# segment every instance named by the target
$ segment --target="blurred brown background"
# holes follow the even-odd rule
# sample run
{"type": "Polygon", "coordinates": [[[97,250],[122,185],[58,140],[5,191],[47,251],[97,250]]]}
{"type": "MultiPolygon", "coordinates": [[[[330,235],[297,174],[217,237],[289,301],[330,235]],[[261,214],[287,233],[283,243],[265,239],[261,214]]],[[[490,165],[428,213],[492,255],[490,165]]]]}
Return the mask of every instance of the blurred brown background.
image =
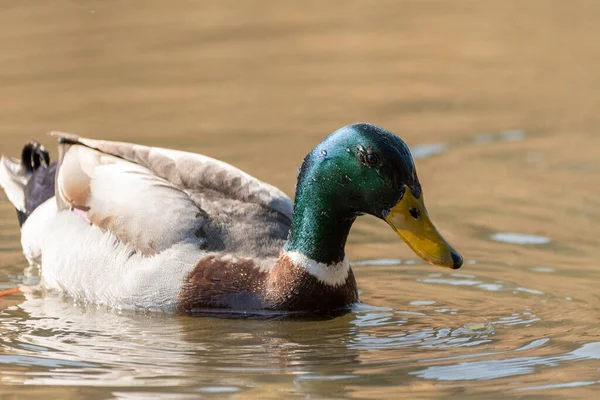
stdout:
{"type": "MultiPolygon", "coordinates": [[[[523,210],[526,201],[540,200],[536,206],[577,209],[597,197],[598,178],[584,174],[597,169],[600,80],[599,3],[547,1],[333,1],[279,2],[273,1],[169,2],[33,1],[24,6],[21,2],[7,1],[0,3],[0,151],[16,156],[25,140],[36,139],[55,149],[45,132],[52,130],[68,131],[91,137],[131,141],[204,153],[231,163],[293,194],[296,170],[305,154],[329,132],[354,121],[370,121],[396,132],[411,146],[438,142],[463,149],[417,163],[432,215],[445,215],[456,222],[453,234],[470,237],[465,219],[448,215],[469,212],[469,222],[501,230],[529,230],[523,220],[505,221],[520,212],[530,215],[532,210],[523,210]],[[472,137],[515,129],[526,133],[528,141],[498,143],[490,147],[474,146],[472,137]],[[511,207],[517,208],[494,220],[489,210],[511,207]],[[571,197],[557,207],[567,185],[571,197]]],[[[566,210],[576,234],[591,234],[591,227],[566,210]]],[[[452,221],[441,218],[440,224],[448,230],[452,221]]],[[[553,229],[550,223],[532,231],[553,229]]]]}

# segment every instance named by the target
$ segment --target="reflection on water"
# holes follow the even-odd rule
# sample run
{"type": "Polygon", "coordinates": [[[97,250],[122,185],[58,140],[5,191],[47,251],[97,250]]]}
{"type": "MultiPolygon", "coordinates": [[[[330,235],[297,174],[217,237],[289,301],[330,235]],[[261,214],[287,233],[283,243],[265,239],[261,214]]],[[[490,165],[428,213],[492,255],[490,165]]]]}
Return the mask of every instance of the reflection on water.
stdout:
{"type": "Polygon", "coordinates": [[[521,130],[508,130],[497,133],[491,134],[481,134],[475,135],[475,142],[479,144],[487,144],[496,141],[520,141],[525,139],[525,132],[521,130]]]}
{"type": "MultiPolygon", "coordinates": [[[[566,365],[597,360],[600,356],[600,343],[591,341],[569,351],[561,351],[551,343],[565,340],[564,333],[548,338],[544,324],[553,321],[551,312],[526,291],[515,306],[516,289],[479,303],[481,296],[461,294],[462,300],[451,300],[454,288],[435,290],[436,279],[449,282],[483,279],[476,275],[451,273],[431,273],[426,269],[403,270],[388,266],[358,267],[365,280],[379,287],[389,275],[410,286],[422,286],[423,280],[434,279],[432,283],[405,296],[389,295],[396,307],[359,304],[348,314],[334,319],[313,321],[195,318],[148,313],[119,312],[102,307],[75,305],[69,300],[53,294],[26,294],[26,298],[6,307],[0,315],[3,353],[0,357],[4,369],[0,379],[7,385],[93,386],[103,388],[141,388],[160,393],[175,389],[180,393],[237,393],[252,398],[260,397],[268,392],[275,397],[288,393],[305,394],[317,391],[324,396],[336,396],[341,386],[360,385],[366,372],[374,381],[394,379],[395,384],[414,385],[416,379],[448,381],[481,381],[535,374],[539,368],[558,368],[566,365]],[[26,375],[21,374],[22,368],[30,369],[26,375]]],[[[525,381],[511,384],[511,390],[523,390],[533,387],[525,381]]],[[[471,285],[481,294],[488,290],[483,284],[471,285]]],[[[363,293],[363,298],[377,299],[376,293],[363,293]]],[[[511,287],[509,282],[498,282],[501,287],[511,287]]],[[[544,302],[551,299],[542,294],[544,302]]]]}
{"type": "Polygon", "coordinates": [[[414,159],[418,160],[419,159],[425,158],[445,152],[448,146],[444,143],[433,143],[431,144],[426,144],[413,146],[412,145],[410,149],[414,159]]]}
{"type": "Polygon", "coordinates": [[[543,244],[550,243],[551,239],[543,236],[523,234],[522,233],[506,232],[500,232],[502,233],[497,233],[490,236],[492,240],[508,243],[517,244],[543,244]]]}
{"type": "MultiPolygon", "coordinates": [[[[529,374],[533,373],[536,367],[542,366],[553,367],[558,367],[561,363],[569,361],[586,360],[600,360],[600,342],[585,344],[576,350],[563,354],[544,357],[518,357],[496,360],[474,361],[442,366],[433,366],[421,371],[410,372],[412,374],[426,379],[449,380],[484,380],[529,374]]],[[[530,389],[532,388],[519,388],[519,390],[530,389]]],[[[517,348],[515,352],[522,350],[517,348]]]]}
{"type": "MultiPolygon", "coordinates": [[[[305,154],[328,133],[353,121],[371,121],[398,133],[413,151],[432,220],[466,258],[460,272],[434,268],[417,259],[380,220],[359,217],[350,235],[348,248],[363,302],[344,315],[316,320],[255,315],[240,319],[211,314],[199,318],[123,312],[73,302],[54,293],[31,293],[0,298],[0,397],[55,398],[192,398],[213,396],[243,398],[390,398],[390,394],[409,398],[490,397],[502,392],[558,398],[592,398],[599,386],[598,255],[600,226],[600,167],[597,105],[600,101],[600,49],[597,44],[599,4],[587,2],[410,2],[406,1],[358,2],[194,2],[182,4],[148,0],[141,9],[136,2],[89,2],[60,0],[53,2],[17,2],[2,4],[0,15],[0,124],[1,152],[16,155],[26,140],[37,139],[52,149],[56,147],[44,133],[55,128],[94,137],[130,141],[194,151],[225,160],[293,194],[297,168],[305,154]]],[[[37,283],[37,271],[25,268],[14,211],[0,193],[0,288],[37,283]]]]}

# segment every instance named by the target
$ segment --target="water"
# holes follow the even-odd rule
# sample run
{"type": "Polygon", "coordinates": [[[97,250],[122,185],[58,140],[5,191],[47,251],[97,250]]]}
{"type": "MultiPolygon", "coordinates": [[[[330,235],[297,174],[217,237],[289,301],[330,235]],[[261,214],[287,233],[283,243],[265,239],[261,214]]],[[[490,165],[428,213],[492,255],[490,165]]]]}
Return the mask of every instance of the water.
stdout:
{"type": "MultiPolygon", "coordinates": [[[[100,2],[59,0],[54,2],[4,2],[0,7],[0,134],[3,152],[16,155],[25,140],[36,139],[55,149],[43,132],[58,129],[93,137],[140,142],[204,153],[231,163],[293,194],[296,171],[304,155],[329,132],[357,120],[374,122],[398,133],[413,148],[430,215],[444,234],[464,254],[465,266],[455,272],[425,265],[381,222],[364,216],[355,224],[348,245],[363,303],[342,317],[318,321],[171,316],[124,312],[72,302],[55,294],[35,292],[0,298],[0,397],[57,398],[356,398],[446,398],[450,397],[595,398],[600,390],[599,254],[600,213],[599,106],[600,28],[596,22],[600,5],[592,2],[503,1],[473,2],[327,2],[184,2],[100,2]]],[[[20,253],[19,234],[13,210],[2,193],[0,203],[0,288],[34,280],[20,253]]]]}

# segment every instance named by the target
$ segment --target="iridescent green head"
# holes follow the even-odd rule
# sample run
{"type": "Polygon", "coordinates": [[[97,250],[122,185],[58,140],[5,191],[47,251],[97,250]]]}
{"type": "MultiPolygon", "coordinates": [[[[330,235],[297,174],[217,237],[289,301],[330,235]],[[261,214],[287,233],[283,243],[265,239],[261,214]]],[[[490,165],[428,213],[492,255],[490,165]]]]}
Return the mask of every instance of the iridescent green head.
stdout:
{"type": "Polygon", "coordinates": [[[366,123],[349,125],[334,132],[313,149],[305,158],[300,170],[296,192],[293,227],[285,250],[300,251],[316,261],[329,264],[341,261],[344,257],[344,246],[351,226],[358,215],[369,214],[385,220],[420,257],[436,265],[458,268],[462,265],[462,258],[440,235],[430,221],[423,202],[423,196],[413,160],[407,145],[398,137],[385,129],[366,123]]]}

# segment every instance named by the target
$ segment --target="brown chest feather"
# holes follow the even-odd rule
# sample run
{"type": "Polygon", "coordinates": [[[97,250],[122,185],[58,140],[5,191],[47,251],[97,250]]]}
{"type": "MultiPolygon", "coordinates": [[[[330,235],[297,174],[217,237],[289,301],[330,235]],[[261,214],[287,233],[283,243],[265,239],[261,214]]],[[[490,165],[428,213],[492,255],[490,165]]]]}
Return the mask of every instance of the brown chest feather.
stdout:
{"type": "Polygon", "coordinates": [[[285,256],[280,257],[269,271],[259,269],[252,259],[234,259],[226,257],[208,256],[199,261],[189,275],[180,293],[181,311],[189,311],[205,309],[264,310],[297,311],[315,312],[333,310],[348,306],[358,301],[358,296],[355,279],[351,269],[344,284],[335,287],[320,282],[302,268],[294,264],[285,256]]]}

